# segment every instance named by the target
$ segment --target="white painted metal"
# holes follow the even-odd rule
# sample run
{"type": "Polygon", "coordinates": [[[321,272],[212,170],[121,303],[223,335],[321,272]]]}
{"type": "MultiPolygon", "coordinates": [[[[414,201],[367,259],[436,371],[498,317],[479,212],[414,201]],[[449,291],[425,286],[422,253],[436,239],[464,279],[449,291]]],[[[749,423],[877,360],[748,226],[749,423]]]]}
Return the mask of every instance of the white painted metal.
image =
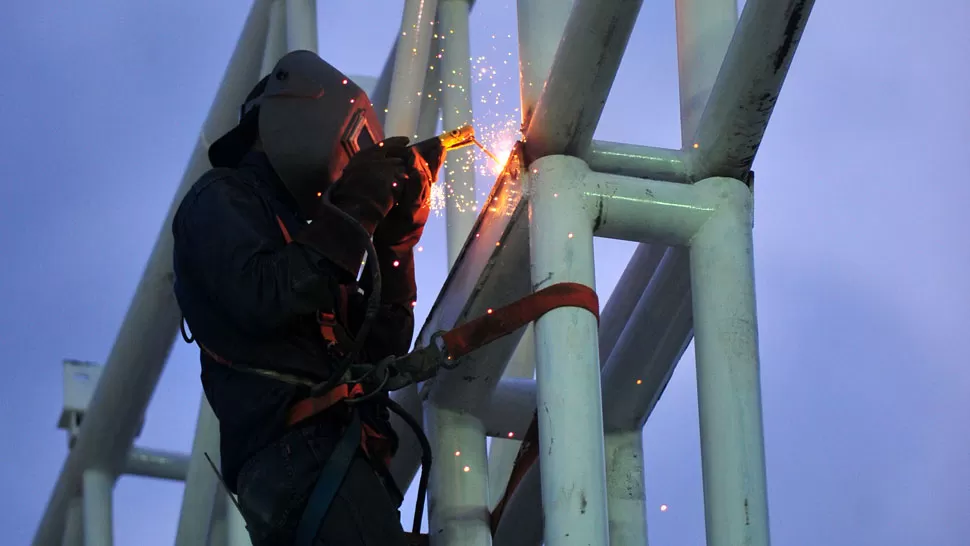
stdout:
{"type": "Polygon", "coordinates": [[[520,109],[523,127],[527,126],[531,118],[550,72],[557,48],[563,35],[574,0],[517,0],[517,21],[519,56],[520,86],[520,109]]]}
{"type": "Polygon", "coordinates": [[[318,52],[317,7],[317,0],[285,0],[286,23],[285,27],[286,47],[288,51],[305,50],[318,52]]]}
{"type": "Polygon", "coordinates": [[[609,546],[647,546],[647,529],[643,458],[644,452],[642,428],[619,433],[607,434],[605,440],[609,530],[609,546]]]}
{"type": "Polygon", "coordinates": [[[205,457],[206,453],[218,467],[220,463],[219,424],[204,394],[200,398],[198,415],[190,460],[186,475],[186,483],[183,493],[182,503],[175,542],[175,546],[188,546],[204,544],[211,527],[210,519],[213,512],[213,504],[217,496],[225,495],[220,489],[219,481],[205,457]]]}
{"type": "MultiPolygon", "coordinates": [[[[523,128],[528,124],[551,68],[558,44],[561,39],[573,4],[573,0],[517,0],[520,83],[520,115],[523,128]]],[[[503,495],[521,444],[518,439],[506,437],[497,437],[492,440],[489,452],[489,475],[490,507],[494,508],[503,495]]],[[[504,372],[504,378],[533,378],[535,371],[535,341],[533,325],[528,325],[504,372]]],[[[533,413],[533,408],[528,408],[526,415],[533,413]]]]}
{"type": "MultiPolygon", "coordinates": [[[[598,345],[598,325],[596,317],[589,311],[577,308],[559,308],[551,311],[535,322],[538,413],[544,531],[544,543],[548,546],[609,544],[607,520],[606,485],[598,345]]],[[[560,282],[574,282],[595,287],[593,265],[593,210],[588,209],[588,202],[584,197],[583,177],[586,165],[579,158],[550,155],[533,163],[529,175],[529,229],[532,266],[531,277],[533,289],[541,289],[560,282]]]]}
{"type": "MultiPolygon", "coordinates": [[[[432,447],[434,464],[431,469],[428,501],[429,535],[432,545],[462,544],[487,546],[491,544],[489,512],[487,446],[484,426],[480,418],[464,410],[437,406],[432,400],[424,407],[425,429],[432,447]]],[[[472,123],[469,19],[470,5],[468,0],[441,0],[438,4],[439,35],[442,67],[442,108],[443,126],[448,130],[472,123]]],[[[448,269],[454,264],[475,220],[476,202],[473,157],[470,150],[461,150],[452,153],[445,166],[446,227],[448,269]]]]}
{"type": "Polygon", "coordinates": [[[83,498],[79,495],[70,500],[67,511],[63,538],[61,546],[84,546],[83,523],[83,498]]]}
{"type": "MultiPolygon", "coordinates": [[[[427,60],[435,29],[433,23],[436,12],[437,0],[406,0],[400,29],[395,49],[392,75],[390,80],[388,105],[384,120],[384,132],[386,136],[415,136],[421,104],[420,95],[425,79],[424,64],[427,60]]],[[[400,440],[398,453],[392,463],[390,471],[398,486],[404,490],[411,482],[420,463],[420,445],[407,425],[396,416],[392,416],[392,424],[400,440]]],[[[423,422],[423,410],[414,385],[394,392],[392,397],[419,422],[423,422]]]]}
{"type": "Polygon", "coordinates": [[[190,456],[185,454],[145,448],[133,447],[129,455],[124,474],[177,481],[185,481],[188,471],[190,456]]]}
{"type": "Polygon", "coordinates": [[[112,500],[114,483],[114,478],[109,472],[98,469],[88,469],[83,472],[82,479],[83,503],[83,519],[84,541],[85,546],[113,546],[113,526],[112,522],[113,510],[113,504],[112,500]]]}
{"type": "Polygon", "coordinates": [[[287,24],[288,0],[271,0],[266,37],[265,47],[263,53],[260,71],[260,78],[269,74],[279,60],[288,50],[287,42],[289,34],[287,24]]]}
{"type": "Polygon", "coordinates": [[[750,169],[813,6],[815,0],[747,0],[736,29],[724,57],[723,67],[719,72],[694,136],[695,152],[691,154],[690,168],[692,179],[697,180],[711,176],[730,176],[743,180],[750,169]]]}
{"type": "Polygon", "coordinates": [[[658,180],[681,182],[687,182],[687,172],[684,160],[685,154],[680,150],[674,150],[629,144],[594,140],[588,153],[586,159],[591,169],[598,172],[658,180]]]}
{"type": "Polygon", "coordinates": [[[690,241],[691,286],[693,303],[701,446],[707,537],[708,546],[733,546],[739,544],[768,546],[769,538],[762,416],[761,411],[758,335],[755,300],[752,231],[752,194],[742,182],[725,178],[713,178],[700,181],[696,187],[715,192],[723,200],[718,210],[690,241]]]}
{"type": "Polygon", "coordinates": [[[390,136],[397,135],[415,137],[419,113],[421,91],[423,87],[426,64],[435,28],[433,24],[438,0],[406,0],[396,49],[393,75],[390,87],[390,99],[384,125],[385,135],[390,136]]]}
{"type": "Polygon", "coordinates": [[[177,333],[181,314],[172,292],[172,236],[170,226],[175,210],[185,193],[204,171],[210,167],[206,153],[210,141],[234,125],[238,117],[238,108],[257,79],[266,34],[268,2],[256,0],[253,4],[181,182],[178,188],[140,281],[103,370],[76,443],[67,457],[33,541],[34,546],[53,546],[61,541],[67,505],[80,484],[83,470],[93,467],[107,469],[116,475],[122,468],[177,333]]]}

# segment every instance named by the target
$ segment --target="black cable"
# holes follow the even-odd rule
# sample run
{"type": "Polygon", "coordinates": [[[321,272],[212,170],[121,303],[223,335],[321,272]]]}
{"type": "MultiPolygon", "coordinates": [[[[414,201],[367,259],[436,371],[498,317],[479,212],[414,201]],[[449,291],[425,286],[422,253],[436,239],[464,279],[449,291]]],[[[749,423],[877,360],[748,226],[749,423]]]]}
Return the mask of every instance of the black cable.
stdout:
{"type": "Polygon", "coordinates": [[[388,398],[382,401],[387,407],[401,418],[412,429],[421,445],[422,451],[421,465],[422,467],[417,494],[416,504],[412,526],[412,533],[420,534],[421,526],[428,487],[430,467],[433,461],[430,443],[421,426],[412,415],[394,400],[388,398]]]}

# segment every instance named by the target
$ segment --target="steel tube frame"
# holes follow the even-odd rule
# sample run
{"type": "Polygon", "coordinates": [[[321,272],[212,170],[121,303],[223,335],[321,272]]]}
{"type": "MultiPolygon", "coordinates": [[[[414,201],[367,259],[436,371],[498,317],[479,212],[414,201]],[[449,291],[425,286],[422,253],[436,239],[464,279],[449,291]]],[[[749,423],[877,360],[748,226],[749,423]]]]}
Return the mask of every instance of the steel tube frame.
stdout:
{"type": "Polygon", "coordinates": [[[220,488],[218,479],[205,457],[207,453],[216,465],[221,465],[219,422],[203,393],[200,398],[198,415],[190,459],[186,474],[186,479],[175,542],[175,546],[190,546],[204,544],[212,525],[213,507],[217,497],[226,495],[220,488]]]}
{"type": "MultiPolygon", "coordinates": [[[[517,0],[520,89],[520,111],[522,127],[527,127],[552,66],[557,47],[563,35],[574,0],[517,0]]],[[[489,452],[489,474],[490,508],[494,508],[504,493],[522,442],[513,437],[493,438],[489,452]]],[[[526,329],[504,372],[506,378],[533,378],[535,371],[535,346],[534,327],[530,324],[526,329]]],[[[522,415],[527,416],[533,412],[534,406],[522,415]]],[[[486,415],[486,420],[494,413],[490,411],[486,415]]]]}
{"type": "Polygon", "coordinates": [[[711,176],[728,176],[744,180],[748,175],[815,0],[747,0],[739,20],[694,135],[689,167],[694,180],[711,176]]]}
{"type": "Polygon", "coordinates": [[[607,434],[605,438],[609,533],[610,546],[647,546],[647,527],[645,494],[643,433],[642,428],[614,434],[607,434]]]}
{"type": "Polygon", "coordinates": [[[306,50],[317,53],[319,45],[317,23],[317,0],[284,0],[286,4],[285,9],[285,25],[286,47],[287,51],[306,50]]]}
{"type": "MultiPolygon", "coordinates": [[[[425,80],[423,64],[428,58],[434,33],[433,21],[436,15],[437,0],[406,0],[399,33],[394,49],[394,58],[388,91],[388,101],[384,117],[384,136],[414,136],[420,112],[421,103],[419,96],[425,80]]],[[[391,423],[400,440],[397,454],[390,466],[390,471],[398,487],[404,490],[409,486],[420,464],[421,450],[419,443],[406,423],[395,415],[391,415],[391,423]]],[[[393,392],[392,397],[419,422],[423,422],[423,408],[415,385],[393,392]]]]}
{"type": "MultiPolygon", "coordinates": [[[[535,322],[537,394],[541,464],[545,471],[541,474],[544,543],[549,546],[609,544],[608,533],[602,407],[598,358],[598,325],[596,317],[590,311],[578,308],[560,308],[549,312],[535,322]]],[[[591,287],[595,286],[593,264],[593,212],[588,210],[581,186],[585,164],[576,158],[550,156],[533,163],[529,184],[529,227],[533,289],[537,290],[562,282],[575,282],[591,287]]]]}
{"type": "Polygon", "coordinates": [[[79,495],[70,500],[67,511],[63,538],[60,546],[84,546],[83,507],[83,497],[79,495]]]}
{"type": "Polygon", "coordinates": [[[593,140],[589,152],[585,158],[592,170],[603,173],[674,182],[688,182],[688,174],[684,158],[685,154],[680,150],[675,150],[630,144],[593,140]]]}
{"type": "Polygon", "coordinates": [[[129,454],[124,473],[129,475],[185,482],[191,457],[186,454],[144,448],[134,447],[129,454]]]}
{"type": "Polygon", "coordinates": [[[80,484],[83,471],[88,468],[104,469],[116,476],[122,469],[143,415],[163,369],[177,333],[181,314],[172,293],[172,254],[173,242],[170,226],[175,211],[183,196],[202,173],[210,167],[206,153],[211,138],[220,135],[237,123],[238,109],[257,77],[266,34],[268,1],[255,0],[205,122],[199,139],[165,220],[89,405],[75,445],[67,457],[33,541],[34,546],[53,546],[62,539],[65,513],[70,500],[80,484]]]}
{"type": "Polygon", "coordinates": [[[542,93],[526,132],[527,153],[530,160],[553,154],[565,154],[583,157],[587,155],[593,135],[642,4],[642,0],[577,0],[571,12],[542,93]]]}
{"type": "Polygon", "coordinates": [[[84,471],[82,477],[83,507],[83,530],[85,546],[113,546],[113,526],[112,522],[114,477],[108,472],[104,470],[91,468],[84,471]]]}
{"type": "MultiPolygon", "coordinates": [[[[741,544],[768,546],[768,523],[762,423],[752,249],[752,195],[745,183],[729,178],[710,178],[692,185],[642,180],[587,172],[582,175],[584,164],[574,157],[547,157],[533,164],[534,171],[553,170],[566,175],[544,177],[539,194],[546,191],[563,199],[570,191],[584,195],[583,210],[594,211],[593,223],[599,236],[629,240],[651,240],[690,248],[691,273],[700,412],[708,543],[714,546],[741,544]],[[582,176],[580,184],[567,179],[582,176]]],[[[551,465],[546,450],[550,439],[540,432],[545,472],[541,475],[546,523],[545,542],[557,539],[557,528],[550,530],[550,509],[545,500],[550,494],[563,495],[560,489],[552,489],[548,482],[561,480],[565,472],[551,465]],[[546,477],[554,468],[556,477],[546,477]]],[[[543,376],[538,379],[540,416],[544,409],[543,376]]],[[[537,232],[555,233],[554,227],[538,227],[537,232]]],[[[575,520],[575,513],[564,524],[575,520]]]]}
{"type": "MultiPolygon", "coordinates": [[[[480,418],[466,411],[437,406],[432,399],[424,408],[425,429],[432,446],[434,463],[431,468],[428,502],[429,536],[432,545],[455,544],[489,546],[491,542],[489,511],[488,466],[485,427],[480,418]]],[[[447,34],[439,34],[442,54],[442,110],[444,126],[449,129],[472,123],[469,15],[471,7],[468,0],[439,0],[437,8],[438,21],[447,34]]],[[[473,156],[469,151],[457,152],[445,165],[447,263],[449,270],[456,260],[476,218],[464,208],[476,203],[473,156]]]]}
{"type": "Polygon", "coordinates": [[[262,58],[260,72],[260,78],[269,74],[283,55],[287,52],[288,29],[287,16],[289,11],[286,0],[272,0],[269,12],[265,46],[262,58]]]}
{"type": "Polygon", "coordinates": [[[429,52],[434,31],[433,23],[438,0],[406,0],[399,34],[395,51],[394,69],[390,87],[390,100],[384,123],[385,135],[414,137],[419,116],[421,91],[424,83],[425,65],[429,52]]]}

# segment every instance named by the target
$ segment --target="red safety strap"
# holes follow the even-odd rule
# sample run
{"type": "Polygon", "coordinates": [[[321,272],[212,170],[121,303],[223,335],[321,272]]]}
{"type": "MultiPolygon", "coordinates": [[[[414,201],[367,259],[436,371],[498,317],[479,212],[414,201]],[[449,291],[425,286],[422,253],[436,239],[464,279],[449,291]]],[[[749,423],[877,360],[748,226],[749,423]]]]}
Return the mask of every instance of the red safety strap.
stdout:
{"type": "Polygon", "coordinates": [[[463,324],[442,334],[442,338],[450,358],[456,359],[501,338],[538,319],[548,312],[561,307],[577,307],[587,310],[599,319],[599,309],[598,298],[594,290],[582,284],[569,282],[563,282],[549,286],[499,309],[489,309],[486,314],[463,324]]]}

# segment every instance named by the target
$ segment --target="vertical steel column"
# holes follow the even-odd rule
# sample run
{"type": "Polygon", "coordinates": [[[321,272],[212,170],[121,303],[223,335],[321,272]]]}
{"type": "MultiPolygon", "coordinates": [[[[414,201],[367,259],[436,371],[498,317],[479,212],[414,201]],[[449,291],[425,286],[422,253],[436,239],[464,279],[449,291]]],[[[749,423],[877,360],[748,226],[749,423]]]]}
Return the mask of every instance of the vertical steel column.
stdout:
{"type": "Polygon", "coordinates": [[[225,495],[220,489],[218,479],[205,457],[207,453],[217,465],[220,460],[220,448],[219,423],[204,394],[200,398],[198,415],[191,456],[187,472],[175,542],[175,546],[193,546],[204,544],[210,531],[212,517],[217,496],[225,495]]]}
{"type": "MultiPolygon", "coordinates": [[[[480,419],[473,415],[428,403],[425,407],[425,427],[434,452],[429,495],[429,534],[432,545],[468,545],[487,546],[491,544],[489,512],[487,444],[485,429],[480,419]]],[[[468,0],[441,0],[438,4],[439,33],[442,52],[442,111],[444,127],[448,129],[472,123],[469,16],[470,4],[468,0]]],[[[453,266],[476,219],[476,201],[473,156],[469,149],[452,153],[445,165],[446,227],[448,268],[453,266]]]]}
{"type": "Polygon", "coordinates": [[[645,495],[643,434],[642,429],[610,433],[606,435],[605,443],[610,546],[645,546],[648,542],[645,495]]]}
{"type": "Polygon", "coordinates": [[[418,121],[421,90],[424,82],[427,60],[434,31],[433,23],[438,0],[406,0],[395,55],[394,70],[391,83],[389,104],[384,126],[386,136],[414,136],[418,121]]]}
{"type": "MultiPolygon", "coordinates": [[[[470,125],[472,120],[469,15],[470,5],[469,0],[440,0],[438,8],[442,55],[442,113],[444,128],[448,130],[464,125],[470,125]]],[[[451,153],[447,159],[444,171],[445,181],[448,263],[449,268],[454,264],[477,217],[474,166],[474,156],[469,148],[464,150],[451,153]]]]}
{"type": "Polygon", "coordinates": [[[70,500],[67,511],[63,538],[61,546],[84,546],[83,521],[83,499],[80,495],[70,500]]]}
{"type": "Polygon", "coordinates": [[[113,526],[112,521],[113,509],[112,502],[114,479],[108,472],[98,469],[88,469],[83,472],[82,482],[83,496],[83,516],[84,542],[85,546],[111,546],[113,542],[113,526]]]}
{"type": "Polygon", "coordinates": [[[519,55],[521,115],[523,128],[528,125],[549,74],[559,43],[562,38],[573,4],[573,0],[517,0],[517,20],[519,55]]]}
{"type": "Polygon", "coordinates": [[[318,49],[317,10],[317,0],[286,0],[286,46],[288,51],[303,50],[311,51],[316,53],[318,49]]]}
{"type": "MultiPolygon", "coordinates": [[[[535,323],[537,371],[537,400],[541,457],[541,484],[544,521],[544,543],[548,546],[609,545],[607,517],[603,422],[598,345],[598,324],[594,315],[580,308],[560,308],[547,313],[535,323]]],[[[565,156],[548,156],[533,163],[529,177],[529,226],[533,289],[540,289],[555,283],[569,281],[594,287],[592,215],[583,196],[582,178],[586,167],[582,160],[565,156]]]]}
{"type": "Polygon", "coordinates": [[[737,0],[676,0],[676,26],[680,96],[682,144],[688,150],[693,144],[693,139],[737,24],[737,0]]]}
{"type": "Polygon", "coordinates": [[[272,0],[269,12],[266,36],[266,43],[261,63],[260,78],[269,74],[279,60],[287,51],[287,9],[286,0],[272,0]]]}
{"type": "MultiPolygon", "coordinates": [[[[573,0],[517,0],[520,85],[520,110],[522,127],[527,126],[550,70],[559,43],[561,39],[573,4],[573,0]]],[[[489,455],[489,473],[490,507],[494,507],[504,493],[521,443],[518,439],[493,438],[489,455]]],[[[517,378],[532,378],[535,371],[535,348],[534,325],[528,325],[504,373],[504,377],[517,378]]]]}
{"type": "MultiPolygon", "coordinates": [[[[437,0],[406,0],[399,36],[395,46],[394,61],[384,125],[385,136],[413,136],[415,132],[421,103],[419,95],[425,78],[425,65],[434,32],[433,22],[436,12],[437,0]]],[[[392,424],[400,439],[399,450],[391,465],[391,473],[399,488],[406,489],[412,480],[420,462],[420,447],[409,427],[396,416],[392,416],[392,424]]],[[[392,393],[392,397],[419,422],[423,422],[423,408],[415,384],[392,393]]]]}
{"type": "Polygon", "coordinates": [[[763,428],[761,405],[758,336],[754,281],[752,230],[752,194],[742,182],[725,178],[712,178],[697,183],[715,187],[730,206],[721,207],[690,242],[690,264],[693,308],[707,542],[708,546],[769,546],[763,428]]]}
{"type": "MultiPolygon", "coordinates": [[[[436,30],[432,37],[427,62],[425,69],[425,77],[423,85],[415,139],[419,141],[430,138],[438,133],[438,123],[441,118],[441,109],[443,85],[442,62],[439,56],[441,39],[436,30]]],[[[440,21],[436,21],[434,27],[440,29],[440,21]]]]}

